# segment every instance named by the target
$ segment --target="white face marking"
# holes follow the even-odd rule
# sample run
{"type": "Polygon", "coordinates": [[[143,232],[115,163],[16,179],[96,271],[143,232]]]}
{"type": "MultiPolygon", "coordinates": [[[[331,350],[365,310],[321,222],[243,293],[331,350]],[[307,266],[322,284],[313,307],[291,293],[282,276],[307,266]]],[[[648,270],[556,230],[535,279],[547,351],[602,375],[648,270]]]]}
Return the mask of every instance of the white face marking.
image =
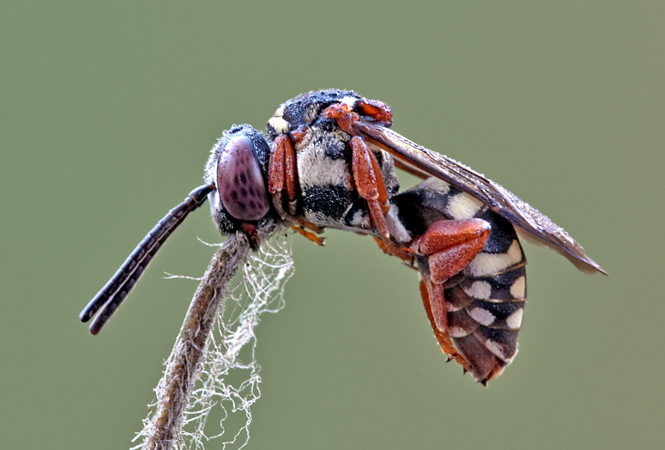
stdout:
{"type": "Polygon", "coordinates": [[[510,292],[513,297],[517,299],[521,299],[525,298],[526,283],[525,276],[522,276],[515,280],[510,289],[510,292]]]}
{"type": "Polygon", "coordinates": [[[461,193],[450,198],[449,199],[445,209],[448,215],[453,219],[457,220],[471,218],[485,205],[475,198],[465,193],[461,193]]]}
{"type": "Polygon", "coordinates": [[[490,326],[495,320],[495,316],[490,312],[484,309],[480,308],[475,308],[467,311],[467,312],[473,319],[482,325],[486,326],[490,326]]]}
{"type": "Polygon", "coordinates": [[[506,318],[506,325],[511,329],[518,329],[521,327],[523,315],[523,308],[520,308],[506,318]]]}
{"type": "Polygon", "coordinates": [[[491,294],[491,286],[488,282],[484,281],[475,281],[468,287],[464,288],[465,293],[472,297],[477,299],[488,300],[491,294]]]}
{"type": "Polygon", "coordinates": [[[221,205],[221,203],[217,189],[215,189],[209,194],[208,195],[209,202],[211,210],[213,216],[219,213],[219,209],[218,205],[221,205]]]}
{"type": "Polygon", "coordinates": [[[518,241],[514,240],[506,253],[497,254],[493,254],[481,252],[472,261],[465,270],[468,274],[476,277],[496,274],[508,268],[521,262],[523,258],[521,248],[518,241]]]}

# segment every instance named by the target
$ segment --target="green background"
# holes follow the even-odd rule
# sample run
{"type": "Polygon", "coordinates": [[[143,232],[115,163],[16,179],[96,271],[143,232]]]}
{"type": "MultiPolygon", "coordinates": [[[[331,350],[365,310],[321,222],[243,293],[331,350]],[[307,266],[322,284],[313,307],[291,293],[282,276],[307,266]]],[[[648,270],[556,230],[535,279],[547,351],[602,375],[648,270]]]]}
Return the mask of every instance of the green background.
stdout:
{"type": "Polygon", "coordinates": [[[0,244],[0,439],[2,448],[113,449],[131,446],[197,283],[185,280],[163,280],[164,272],[200,277],[213,251],[196,240],[220,241],[206,208],[191,216],[158,256],[130,298],[99,337],[91,337],[76,316],[156,221],[200,183],[204,164],[215,139],[235,122],[262,128],[280,103],[304,91],[329,87],[347,88],[388,103],[394,111],[394,130],[425,146],[446,153],[502,184],[561,224],[611,276],[585,276],[553,251],[529,246],[529,300],[516,361],[486,389],[441,356],[419,299],[416,274],[380,252],[370,238],[329,230],[326,248],[318,248],[297,235],[292,238],[297,271],[287,287],[285,310],[264,317],[258,329],[263,396],[253,409],[250,449],[401,448],[594,449],[661,448],[665,439],[663,251],[665,147],[665,2],[564,1],[558,2],[289,2],[89,2],[5,1],[0,4],[0,170],[2,204],[0,244]]]}

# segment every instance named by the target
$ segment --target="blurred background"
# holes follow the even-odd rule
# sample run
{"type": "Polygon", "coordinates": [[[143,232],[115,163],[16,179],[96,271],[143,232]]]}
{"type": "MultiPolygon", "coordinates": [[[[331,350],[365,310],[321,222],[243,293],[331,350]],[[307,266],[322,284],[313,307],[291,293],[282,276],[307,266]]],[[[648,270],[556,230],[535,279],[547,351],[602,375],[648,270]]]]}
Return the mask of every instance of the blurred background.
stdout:
{"type": "Polygon", "coordinates": [[[164,272],[201,277],[214,250],[197,241],[221,242],[206,207],[192,215],[165,246],[127,302],[100,335],[93,338],[76,316],[153,225],[201,182],[204,163],[217,137],[234,123],[250,123],[261,130],[280,103],[308,90],[333,87],[351,89],[392,106],[395,130],[421,144],[460,160],[516,193],[565,228],[611,276],[585,276],[550,249],[526,246],[529,269],[529,298],[517,358],[501,377],[483,388],[457,366],[444,363],[419,298],[416,273],[382,254],[370,238],[327,230],[327,246],[319,249],[298,235],[292,238],[296,272],[286,288],[286,309],[264,317],[258,328],[262,399],[254,406],[249,449],[406,448],[590,449],[661,448],[665,438],[664,337],[665,300],[662,293],[665,147],[665,2],[566,1],[559,2],[349,1],[326,2],[162,2],[8,1],[0,3],[0,225],[0,430],[4,448],[99,449],[128,448],[140,425],[197,283],[189,280],[164,280],[164,272]]]}

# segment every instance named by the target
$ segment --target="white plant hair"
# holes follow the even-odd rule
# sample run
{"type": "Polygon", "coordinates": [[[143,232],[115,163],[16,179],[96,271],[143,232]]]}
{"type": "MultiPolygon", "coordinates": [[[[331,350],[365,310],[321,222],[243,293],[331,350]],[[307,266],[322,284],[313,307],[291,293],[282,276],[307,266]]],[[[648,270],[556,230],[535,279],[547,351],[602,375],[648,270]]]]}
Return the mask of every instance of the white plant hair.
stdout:
{"type": "Polygon", "coordinates": [[[251,407],[260,397],[260,367],[255,357],[256,341],[255,328],[263,313],[275,313],[284,307],[284,285],[294,272],[291,250],[284,233],[278,233],[275,237],[263,243],[258,253],[250,254],[246,239],[239,235],[227,239],[214,256],[199,285],[171,354],[165,363],[164,375],[155,389],[157,400],[150,407],[150,413],[144,421],[144,427],[133,440],[143,440],[135,449],[154,450],[179,449],[202,450],[207,442],[214,439],[215,447],[225,449],[241,449],[248,443],[252,418],[251,407]],[[239,281],[229,290],[229,284],[241,265],[243,270],[239,281]]]}

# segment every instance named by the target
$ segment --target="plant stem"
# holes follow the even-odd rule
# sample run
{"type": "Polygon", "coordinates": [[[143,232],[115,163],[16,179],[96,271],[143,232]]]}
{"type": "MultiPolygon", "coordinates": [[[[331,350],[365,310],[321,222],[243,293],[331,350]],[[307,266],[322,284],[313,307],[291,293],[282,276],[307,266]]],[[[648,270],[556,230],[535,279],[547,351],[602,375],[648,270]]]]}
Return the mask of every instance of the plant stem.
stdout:
{"type": "Polygon", "coordinates": [[[188,404],[195,383],[199,377],[201,360],[207,349],[211,330],[227,291],[227,285],[238,269],[246,260],[249,247],[244,237],[237,235],[227,239],[219,250],[215,253],[193,298],[182,329],[175,345],[172,356],[157,390],[158,403],[157,410],[150,424],[146,427],[149,431],[141,449],[148,450],[170,450],[179,441],[183,416],[188,404]]]}

